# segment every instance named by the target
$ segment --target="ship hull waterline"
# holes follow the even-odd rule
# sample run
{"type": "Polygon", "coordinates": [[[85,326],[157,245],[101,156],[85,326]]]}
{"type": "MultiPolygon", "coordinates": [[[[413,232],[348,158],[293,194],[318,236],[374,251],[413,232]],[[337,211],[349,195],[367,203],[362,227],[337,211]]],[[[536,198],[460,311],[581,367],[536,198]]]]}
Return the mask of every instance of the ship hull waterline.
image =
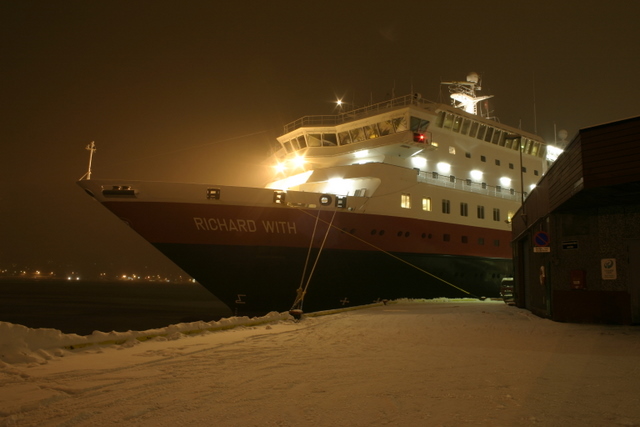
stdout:
{"type": "Polygon", "coordinates": [[[500,278],[511,275],[511,263],[509,259],[362,251],[323,250],[318,256],[318,249],[308,250],[296,248],[155,244],[154,246],[221,300],[237,315],[260,315],[272,311],[282,312],[290,309],[296,297],[298,287],[306,288],[303,309],[308,312],[359,305],[401,298],[432,298],[499,297],[500,278]],[[307,273],[302,272],[308,257],[307,273]]]}

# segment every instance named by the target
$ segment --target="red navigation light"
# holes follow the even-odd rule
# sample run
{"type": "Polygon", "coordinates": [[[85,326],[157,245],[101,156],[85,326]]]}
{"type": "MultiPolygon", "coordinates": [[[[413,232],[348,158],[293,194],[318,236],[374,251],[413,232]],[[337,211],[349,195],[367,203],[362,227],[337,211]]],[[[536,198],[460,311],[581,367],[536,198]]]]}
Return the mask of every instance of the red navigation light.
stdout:
{"type": "Polygon", "coordinates": [[[425,135],[420,133],[414,133],[413,137],[413,141],[416,142],[425,142],[425,135]]]}

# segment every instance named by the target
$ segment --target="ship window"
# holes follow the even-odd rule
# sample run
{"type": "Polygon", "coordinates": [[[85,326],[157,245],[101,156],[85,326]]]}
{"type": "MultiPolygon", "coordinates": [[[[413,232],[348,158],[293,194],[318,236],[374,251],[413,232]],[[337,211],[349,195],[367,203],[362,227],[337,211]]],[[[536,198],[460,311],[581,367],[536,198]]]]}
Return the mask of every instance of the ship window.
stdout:
{"type": "Polygon", "coordinates": [[[422,133],[426,132],[427,128],[429,124],[429,121],[416,117],[412,116],[410,120],[410,127],[413,132],[422,133]]]}
{"type": "Polygon", "coordinates": [[[514,164],[513,163],[509,163],[509,169],[514,169],[514,164]]]}
{"type": "Polygon", "coordinates": [[[532,145],[531,154],[535,156],[538,153],[540,145],[538,142],[533,142],[532,145]]]}
{"type": "Polygon", "coordinates": [[[483,124],[482,124],[479,126],[479,130],[477,136],[476,134],[477,139],[478,139],[482,140],[486,131],[487,126],[483,124]]]}
{"type": "Polygon", "coordinates": [[[449,214],[450,212],[450,200],[444,199],[442,201],[442,212],[446,214],[449,214]]]}
{"type": "Polygon", "coordinates": [[[364,130],[361,128],[355,128],[350,130],[350,133],[352,142],[359,142],[364,140],[365,138],[364,130]]]}
{"type": "Polygon", "coordinates": [[[541,144],[540,148],[538,152],[538,157],[543,158],[545,158],[546,154],[546,146],[541,144]]]}
{"type": "Polygon", "coordinates": [[[441,128],[443,126],[446,113],[447,112],[442,111],[440,113],[439,111],[436,121],[436,126],[441,128]]]}
{"type": "Polygon", "coordinates": [[[444,122],[443,127],[446,129],[451,129],[453,124],[454,115],[451,113],[447,113],[444,122]]]}
{"type": "Polygon", "coordinates": [[[286,193],[284,191],[276,190],[273,195],[273,202],[277,204],[284,204],[285,200],[286,193]]]}
{"type": "Polygon", "coordinates": [[[219,200],[220,198],[220,189],[216,188],[208,188],[207,191],[207,198],[210,199],[219,200]]]}
{"type": "Polygon", "coordinates": [[[469,119],[464,119],[462,124],[461,133],[461,134],[466,135],[469,129],[470,123],[471,123],[469,119]]]}
{"type": "Polygon", "coordinates": [[[505,147],[507,148],[514,149],[518,149],[520,137],[517,135],[507,135],[505,138],[505,147]]]}
{"type": "Polygon", "coordinates": [[[485,243],[484,239],[485,238],[481,237],[479,238],[478,239],[478,245],[484,245],[485,243]]]}
{"type": "Polygon", "coordinates": [[[496,221],[500,221],[500,209],[498,208],[493,208],[493,220],[496,221]]]}
{"type": "Polygon", "coordinates": [[[497,142],[499,146],[505,146],[505,141],[506,133],[501,131],[497,142]]]}
{"type": "Polygon", "coordinates": [[[293,149],[295,151],[299,150],[300,148],[297,138],[293,138],[290,142],[293,149]]]}
{"type": "Polygon", "coordinates": [[[311,147],[319,147],[322,145],[321,142],[321,134],[308,134],[307,136],[308,146],[311,147]]]}
{"type": "Polygon", "coordinates": [[[484,162],[486,162],[486,156],[482,155],[481,157],[481,161],[484,162]]]}
{"type": "Polygon", "coordinates": [[[461,236],[461,243],[468,243],[468,236],[461,236]]]}
{"type": "Polygon", "coordinates": [[[325,133],[323,134],[322,135],[322,145],[325,146],[336,146],[338,145],[336,133],[325,133]]]}
{"type": "Polygon", "coordinates": [[[406,209],[410,209],[411,207],[411,199],[410,194],[406,193],[402,193],[404,194],[401,194],[401,207],[406,209]]]}
{"type": "Polygon", "coordinates": [[[485,211],[484,206],[478,205],[477,208],[477,215],[478,219],[484,219],[485,217],[485,211]]]}
{"type": "Polygon", "coordinates": [[[425,211],[431,211],[432,209],[431,202],[431,198],[429,197],[423,197],[422,200],[422,210],[425,211]]]}
{"type": "Polygon", "coordinates": [[[287,141],[283,143],[283,145],[285,149],[286,153],[290,153],[294,150],[292,150],[291,142],[289,141],[287,141]]]}
{"type": "Polygon", "coordinates": [[[350,144],[352,141],[351,142],[351,137],[348,131],[344,131],[346,132],[339,132],[338,135],[340,142],[340,144],[341,146],[350,144]]]}
{"type": "Polygon", "coordinates": [[[303,149],[307,147],[306,141],[304,135],[302,135],[297,138],[297,141],[300,149],[303,149]]]}
{"type": "Polygon", "coordinates": [[[386,121],[378,123],[378,125],[380,136],[384,136],[393,133],[393,125],[390,119],[386,121]]]}
{"type": "Polygon", "coordinates": [[[539,171],[538,170],[534,170],[534,174],[535,176],[539,176],[539,171]]]}
{"type": "Polygon", "coordinates": [[[526,150],[527,154],[533,154],[534,142],[533,140],[528,139],[527,141],[527,145],[526,150]]]}
{"type": "Polygon", "coordinates": [[[371,139],[375,138],[379,136],[379,132],[376,124],[371,124],[373,125],[368,125],[364,127],[365,135],[367,139],[371,139]]]}
{"type": "Polygon", "coordinates": [[[450,234],[443,234],[443,241],[448,242],[450,241],[450,234]]]}
{"type": "Polygon", "coordinates": [[[493,138],[494,128],[488,126],[484,139],[487,142],[491,142],[492,138],[493,138]]]}
{"type": "Polygon", "coordinates": [[[456,154],[456,150],[455,147],[451,146],[449,148],[449,154],[453,154],[454,155],[456,154]]]}
{"type": "Polygon", "coordinates": [[[439,177],[439,173],[437,172],[432,172],[432,178],[434,179],[438,179],[439,177]]]}
{"type": "Polygon", "coordinates": [[[478,125],[479,125],[478,122],[472,122],[469,134],[469,136],[474,137],[475,137],[476,133],[477,133],[478,125]]]}
{"type": "Polygon", "coordinates": [[[468,216],[468,204],[464,202],[461,202],[460,207],[460,215],[466,217],[468,216]]]}
{"type": "Polygon", "coordinates": [[[399,132],[406,131],[407,129],[407,122],[404,116],[392,119],[395,132],[399,132]]]}
{"type": "Polygon", "coordinates": [[[498,166],[500,166],[501,163],[499,159],[495,159],[495,164],[498,166]]]}
{"type": "Polygon", "coordinates": [[[499,247],[500,245],[500,240],[496,240],[498,239],[494,240],[494,246],[499,247]]]}
{"type": "Polygon", "coordinates": [[[527,172],[527,168],[523,166],[521,169],[523,173],[526,173],[527,172]]]}
{"type": "Polygon", "coordinates": [[[466,152],[465,155],[466,158],[471,158],[471,154],[470,152],[466,152]]]}
{"type": "Polygon", "coordinates": [[[458,116],[455,116],[452,130],[455,132],[459,132],[462,122],[462,117],[458,116]]]}
{"type": "Polygon", "coordinates": [[[494,144],[498,144],[499,140],[501,139],[502,131],[498,130],[495,130],[494,135],[493,133],[493,138],[491,142],[494,144]]]}

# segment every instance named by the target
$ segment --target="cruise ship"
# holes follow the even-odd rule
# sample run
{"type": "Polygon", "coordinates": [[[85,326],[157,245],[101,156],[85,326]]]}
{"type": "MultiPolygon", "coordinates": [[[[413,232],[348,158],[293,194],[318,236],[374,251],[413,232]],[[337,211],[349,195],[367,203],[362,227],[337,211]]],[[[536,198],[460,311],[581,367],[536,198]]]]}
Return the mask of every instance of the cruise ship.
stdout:
{"type": "Polygon", "coordinates": [[[546,143],[537,136],[503,124],[487,116],[486,96],[479,96],[480,78],[473,72],[465,80],[442,83],[450,92],[451,104],[433,103],[413,93],[331,115],[305,116],[284,126],[284,132],[278,139],[280,149],[272,156],[278,177],[261,189],[208,183],[147,182],[112,179],[91,179],[90,172],[78,182],[81,187],[239,315],[257,315],[272,311],[315,311],[403,298],[466,297],[498,297],[501,279],[512,274],[511,218],[548,166],[546,143]]]}

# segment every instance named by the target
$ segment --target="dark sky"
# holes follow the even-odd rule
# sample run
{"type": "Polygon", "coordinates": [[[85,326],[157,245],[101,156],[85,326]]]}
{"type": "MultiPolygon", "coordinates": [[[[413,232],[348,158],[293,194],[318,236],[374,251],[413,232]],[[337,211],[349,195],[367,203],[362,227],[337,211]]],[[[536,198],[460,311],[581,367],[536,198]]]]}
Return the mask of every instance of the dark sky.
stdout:
{"type": "Polygon", "coordinates": [[[0,264],[63,265],[79,269],[131,268],[174,273],[175,268],[74,184],[86,171],[88,156],[85,146],[93,140],[98,145],[92,177],[217,183],[263,186],[266,167],[263,163],[283,125],[303,115],[331,114],[336,96],[356,105],[382,100],[387,94],[406,95],[412,88],[434,102],[440,100],[440,81],[462,79],[472,70],[482,74],[484,94],[494,94],[491,107],[500,121],[554,140],[554,125],[573,135],[581,128],[640,114],[638,73],[640,69],[640,2],[627,0],[463,1],[198,1],[49,1],[7,0],[0,2],[1,48],[0,264]]]}

